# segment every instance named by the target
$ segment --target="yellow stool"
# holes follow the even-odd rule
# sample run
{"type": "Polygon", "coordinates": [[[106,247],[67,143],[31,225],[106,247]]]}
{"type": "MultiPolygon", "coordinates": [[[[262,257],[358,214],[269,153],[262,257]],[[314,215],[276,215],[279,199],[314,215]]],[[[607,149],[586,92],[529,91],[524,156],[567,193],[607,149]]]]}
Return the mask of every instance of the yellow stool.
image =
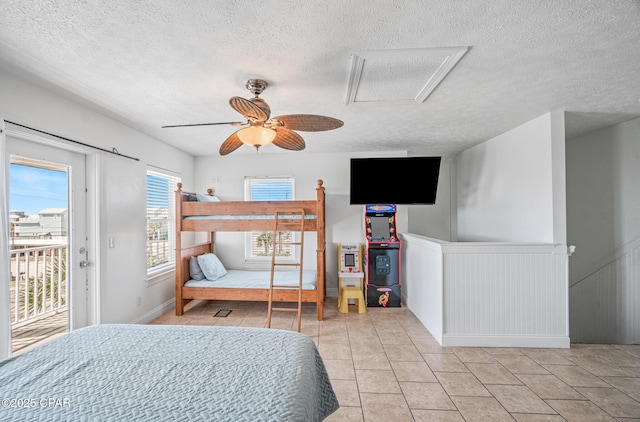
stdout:
{"type": "Polygon", "coordinates": [[[342,313],[348,313],[348,303],[349,299],[355,299],[357,303],[358,313],[366,313],[366,305],[363,292],[358,286],[346,286],[341,289],[340,296],[340,302],[339,311],[342,313]]]}
{"type": "Polygon", "coordinates": [[[366,313],[366,304],[363,292],[364,288],[364,273],[350,273],[348,274],[339,274],[338,281],[338,287],[339,291],[338,300],[338,304],[339,312],[344,313],[348,313],[348,309],[349,299],[354,299],[358,308],[359,313],[366,313]],[[343,278],[358,279],[358,285],[347,285],[343,286],[343,278]]]}

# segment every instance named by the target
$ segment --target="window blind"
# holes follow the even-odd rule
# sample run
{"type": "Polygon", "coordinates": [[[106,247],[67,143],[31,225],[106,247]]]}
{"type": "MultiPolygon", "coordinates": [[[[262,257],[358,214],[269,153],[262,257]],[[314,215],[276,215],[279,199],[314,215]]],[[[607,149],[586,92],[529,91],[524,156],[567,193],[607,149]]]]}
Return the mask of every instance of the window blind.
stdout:
{"type": "Polygon", "coordinates": [[[148,274],[164,271],[174,267],[175,257],[174,251],[175,247],[175,224],[174,220],[175,210],[174,192],[180,179],[174,176],[151,171],[147,171],[147,268],[148,274]]]}

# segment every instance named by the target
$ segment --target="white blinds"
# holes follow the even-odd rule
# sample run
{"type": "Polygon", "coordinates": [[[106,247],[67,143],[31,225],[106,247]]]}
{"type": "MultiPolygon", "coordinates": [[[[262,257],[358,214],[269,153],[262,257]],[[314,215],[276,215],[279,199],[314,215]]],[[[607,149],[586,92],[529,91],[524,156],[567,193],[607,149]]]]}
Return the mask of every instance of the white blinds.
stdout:
{"type": "Polygon", "coordinates": [[[151,171],[147,171],[147,266],[148,272],[162,270],[173,267],[175,259],[174,251],[175,245],[175,228],[174,215],[175,211],[174,192],[180,179],[174,176],[151,171]]]}

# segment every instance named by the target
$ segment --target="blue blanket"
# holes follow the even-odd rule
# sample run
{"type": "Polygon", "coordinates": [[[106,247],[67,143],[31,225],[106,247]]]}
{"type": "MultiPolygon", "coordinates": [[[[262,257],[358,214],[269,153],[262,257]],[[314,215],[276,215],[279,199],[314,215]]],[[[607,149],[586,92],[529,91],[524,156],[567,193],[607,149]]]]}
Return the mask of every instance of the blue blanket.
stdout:
{"type": "Polygon", "coordinates": [[[273,329],[228,327],[129,325],[94,326],[77,330],[18,356],[0,362],[0,421],[87,420],[140,421],[321,421],[339,407],[321,358],[313,341],[303,334],[273,329]]]}

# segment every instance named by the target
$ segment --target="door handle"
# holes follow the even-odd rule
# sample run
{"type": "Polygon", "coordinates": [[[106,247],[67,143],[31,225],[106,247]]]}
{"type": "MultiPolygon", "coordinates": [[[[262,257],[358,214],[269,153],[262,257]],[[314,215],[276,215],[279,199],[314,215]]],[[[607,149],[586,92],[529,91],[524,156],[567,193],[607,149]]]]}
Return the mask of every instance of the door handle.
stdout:
{"type": "Polygon", "coordinates": [[[80,261],[79,266],[84,269],[92,265],[91,262],[87,261],[80,261]]]}

